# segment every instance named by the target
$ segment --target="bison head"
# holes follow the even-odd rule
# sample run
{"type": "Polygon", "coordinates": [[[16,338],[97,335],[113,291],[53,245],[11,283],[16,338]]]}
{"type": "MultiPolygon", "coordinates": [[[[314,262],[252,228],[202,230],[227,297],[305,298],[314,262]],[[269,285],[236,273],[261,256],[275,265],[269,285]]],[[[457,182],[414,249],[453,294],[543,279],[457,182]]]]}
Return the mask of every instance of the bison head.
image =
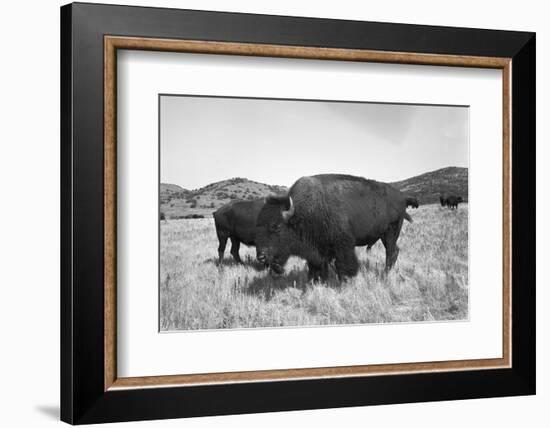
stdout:
{"type": "Polygon", "coordinates": [[[283,273],[285,264],[291,254],[291,250],[294,239],[294,231],[291,229],[295,221],[295,207],[292,198],[288,195],[279,195],[277,196],[269,196],[266,201],[258,216],[256,224],[256,237],[257,259],[270,267],[272,272],[279,275],[283,273]]]}

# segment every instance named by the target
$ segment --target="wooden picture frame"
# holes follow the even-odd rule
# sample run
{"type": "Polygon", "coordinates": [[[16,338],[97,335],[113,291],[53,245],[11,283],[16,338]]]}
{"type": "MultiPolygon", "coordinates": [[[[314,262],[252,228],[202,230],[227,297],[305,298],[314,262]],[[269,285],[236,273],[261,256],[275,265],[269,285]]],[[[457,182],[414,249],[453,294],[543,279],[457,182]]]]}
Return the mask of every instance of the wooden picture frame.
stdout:
{"type": "Polygon", "coordinates": [[[535,393],[535,113],[535,34],[529,33],[240,14],[84,4],[71,4],[61,8],[61,130],[62,250],[61,319],[61,419],[72,424],[319,408],[529,394],[535,393]],[[454,66],[502,69],[503,77],[503,290],[503,358],[395,364],[123,378],[117,376],[116,361],[116,49],[129,49],[195,53],[454,66]]]}

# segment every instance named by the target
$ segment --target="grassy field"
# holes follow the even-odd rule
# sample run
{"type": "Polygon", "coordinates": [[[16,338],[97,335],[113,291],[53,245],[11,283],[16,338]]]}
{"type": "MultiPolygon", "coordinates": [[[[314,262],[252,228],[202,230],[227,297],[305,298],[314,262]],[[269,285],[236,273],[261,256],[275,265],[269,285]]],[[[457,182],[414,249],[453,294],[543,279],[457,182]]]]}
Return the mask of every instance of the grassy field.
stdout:
{"type": "Polygon", "coordinates": [[[379,241],[368,254],[365,247],[356,248],[361,267],[358,276],[340,284],[332,271],[327,283],[317,284],[308,283],[306,262],[293,256],[287,264],[285,276],[274,278],[255,261],[255,249],[241,245],[240,255],[245,265],[236,265],[229,254],[230,242],[226,249],[226,257],[221,267],[216,264],[218,243],[212,218],[191,220],[172,220],[161,222],[160,259],[160,327],[162,331],[172,330],[236,328],[425,321],[466,319],[468,315],[468,208],[465,203],[454,212],[436,205],[428,205],[409,211],[414,220],[412,224],[405,222],[398,243],[401,251],[396,265],[387,275],[384,271],[384,247],[379,241]]]}

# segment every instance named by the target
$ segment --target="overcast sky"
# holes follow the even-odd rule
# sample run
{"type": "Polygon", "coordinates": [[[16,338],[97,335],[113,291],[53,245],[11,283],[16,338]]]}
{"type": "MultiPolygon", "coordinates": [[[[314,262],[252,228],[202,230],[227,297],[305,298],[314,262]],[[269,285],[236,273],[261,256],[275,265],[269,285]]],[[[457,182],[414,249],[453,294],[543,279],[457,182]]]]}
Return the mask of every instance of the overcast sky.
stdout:
{"type": "Polygon", "coordinates": [[[161,99],[160,132],[161,182],[177,184],[188,189],[195,189],[213,182],[233,177],[243,177],[263,183],[289,186],[301,176],[325,173],[345,173],[388,182],[399,180],[447,166],[468,167],[469,116],[467,107],[310,101],[267,100],[261,99],[214,98],[162,95],[161,99]]]}

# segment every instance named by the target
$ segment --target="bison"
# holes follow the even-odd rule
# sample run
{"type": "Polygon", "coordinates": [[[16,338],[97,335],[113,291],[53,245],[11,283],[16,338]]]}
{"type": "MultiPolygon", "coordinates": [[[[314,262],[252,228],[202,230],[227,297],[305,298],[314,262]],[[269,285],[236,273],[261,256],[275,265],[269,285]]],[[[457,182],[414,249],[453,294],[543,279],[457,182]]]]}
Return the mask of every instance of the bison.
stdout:
{"type": "Polygon", "coordinates": [[[443,194],[439,196],[439,200],[441,205],[441,207],[445,207],[447,205],[447,201],[446,203],[447,196],[443,194]]]}
{"type": "Polygon", "coordinates": [[[213,213],[217,236],[219,241],[218,253],[219,257],[219,264],[223,259],[227,240],[231,239],[231,248],[230,252],[234,259],[238,263],[242,263],[239,253],[240,244],[242,243],[248,246],[255,246],[255,231],[256,221],[259,213],[264,204],[263,199],[247,200],[248,201],[238,200],[232,201],[226,204],[213,213]]]}
{"type": "MultiPolygon", "coordinates": [[[[407,208],[410,207],[417,209],[419,206],[419,204],[417,198],[413,197],[406,197],[406,202],[407,208]]],[[[370,251],[372,247],[375,243],[370,243],[372,244],[368,244],[366,249],[368,253],[370,251]]]]}
{"type": "Polygon", "coordinates": [[[406,200],[407,207],[411,207],[416,209],[420,206],[419,205],[417,198],[413,197],[407,197],[406,200]]]}
{"type": "Polygon", "coordinates": [[[406,212],[406,198],[400,191],[387,184],[359,177],[347,175],[326,174],[299,178],[286,194],[268,197],[258,216],[256,231],[257,258],[261,262],[268,265],[275,274],[282,274],[286,262],[291,255],[300,256],[308,262],[309,278],[315,280],[327,280],[329,263],[334,262],[336,272],[339,278],[352,277],[357,274],[359,265],[355,250],[356,246],[371,246],[380,238],[386,249],[386,269],[390,269],[397,260],[399,250],[397,246],[397,241],[402,227],[403,219],[412,220],[406,212]]]}
{"type": "Polygon", "coordinates": [[[445,201],[447,206],[451,209],[457,209],[459,203],[463,202],[463,198],[461,196],[457,196],[451,195],[452,196],[448,196],[445,201]]]}

